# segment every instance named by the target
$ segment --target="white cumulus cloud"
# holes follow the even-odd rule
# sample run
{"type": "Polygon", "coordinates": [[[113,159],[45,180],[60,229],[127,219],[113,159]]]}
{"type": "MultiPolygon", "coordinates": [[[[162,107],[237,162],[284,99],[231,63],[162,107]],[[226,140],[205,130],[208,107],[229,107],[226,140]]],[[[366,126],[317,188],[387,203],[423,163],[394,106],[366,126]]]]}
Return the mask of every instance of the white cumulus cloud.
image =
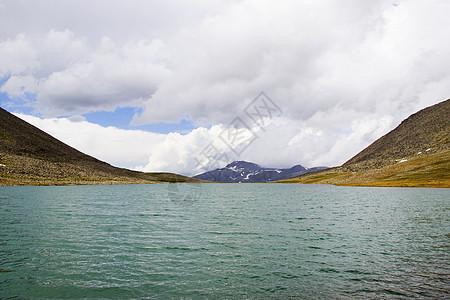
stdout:
{"type": "Polygon", "coordinates": [[[165,135],[137,130],[125,130],[112,127],[105,127],[85,121],[81,118],[77,117],[65,118],[49,118],[45,119],[23,114],[15,114],[20,118],[39,128],[65,143],[84,153],[119,167],[133,168],[143,162],[147,161],[155,146],[164,141],[165,135]]]}
{"type": "Polygon", "coordinates": [[[284,166],[300,163],[308,166],[321,165],[336,165],[345,161],[411,114],[425,107],[449,98],[450,32],[450,1],[425,0],[398,1],[397,6],[386,0],[363,1],[249,0],[223,1],[219,0],[171,1],[71,1],[5,1],[0,8],[0,91],[19,103],[30,106],[45,119],[33,120],[50,131],[111,162],[151,171],[173,171],[192,173],[200,171],[194,159],[235,117],[242,117],[248,104],[263,90],[284,111],[240,157],[263,165],[284,166]],[[94,111],[113,111],[118,107],[134,107],[139,113],[131,120],[134,125],[162,122],[177,123],[182,119],[191,119],[198,128],[184,135],[173,133],[166,135],[99,127],[83,120],[82,114],[94,111]],[[130,157],[125,156],[127,145],[109,144],[105,139],[129,141],[133,137],[143,146],[146,140],[153,141],[144,151],[141,147],[130,157]],[[86,128],[84,137],[71,137],[63,129],[72,130],[75,126],[86,128]],[[104,133],[105,142],[96,144],[95,132],[104,133]],[[71,119],[54,118],[72,115],[71,119]]]}
{"type": "Polygon", "coordinates": [[[306,122],[294,121],[279,116],[262,129],[245,117],[241,119],[247,126],[244,131],[234,132],[229,125],[215,125],[210,128],[200,127],[184,135],[177,133],[159,134],[137,130],[125,130],[112,127],[105,127],[85,121],[82,116],[73,116],[69,118],[49,118],[45,119],[23,114],[15,115],[43,130],[78,150],[114,165],[149,172],[175,172],[190,176],[218,167],[223,167],[228,163],[235,160],[244,160],[254,162],[267,167],[290,167],[297,163],[308,167],[319,166],[332,166],[342,163],[392,128],[392,118],[388,116],[380,116],[364,117],[353,120],[350,127],[345,130],[338,131],[329,126],[307,127],[306,122]],[[231,137],[239,142],[230,144],[228,137],[229,132],[237,136],[231,137]]]}

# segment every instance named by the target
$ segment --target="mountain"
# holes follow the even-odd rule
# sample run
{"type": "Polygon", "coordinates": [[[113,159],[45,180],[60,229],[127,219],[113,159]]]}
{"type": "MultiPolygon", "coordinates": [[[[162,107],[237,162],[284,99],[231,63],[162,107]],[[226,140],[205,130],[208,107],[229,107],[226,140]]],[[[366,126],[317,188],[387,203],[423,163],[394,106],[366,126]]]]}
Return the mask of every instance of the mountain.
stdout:
{"type": "Polygon", "coordinates": [[[236,161],[227,165],[226,167],[210,171],[194,176],[193,178],[216,182],[267,182],[281,180],[291,178],[306,173],[325,169],[325,167],[318,167],[309,169],[299,165],[297,165],[291,168],[287,169],[265,168],[253,163],[242,161],[236,161]]]}
{"type": "Polygon", "coordinates": [[[342,185],[377,186],[412,186],[435,187],[450,187],[450,99],[421,110],[404,120],[396,128],[377,140],[341,166],[287,180],[282,182],[315,183],[342,185]]]}
{"type": "Polygon", "coordinates": [[[67,145],[19,118],[0,108],[0,185],[54,185],[77,184],[114,184],[171,182],[200,181],[172,173],[144,173],[115,167],[83,153],[67,145]]]}

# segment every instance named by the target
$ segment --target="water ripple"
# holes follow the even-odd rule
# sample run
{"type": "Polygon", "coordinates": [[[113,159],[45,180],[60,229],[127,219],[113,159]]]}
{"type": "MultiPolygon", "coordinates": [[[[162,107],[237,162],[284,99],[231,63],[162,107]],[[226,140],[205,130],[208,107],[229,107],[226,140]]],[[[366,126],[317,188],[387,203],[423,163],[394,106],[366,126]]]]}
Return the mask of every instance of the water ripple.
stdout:
{"type": "Polygon", "coordinates": [[[228,184],[202,184],[202,198],[188,206],[178,205],[168,198],[167,185],[76,187],[0,187],[0,298],[204,298],[242,299],[247,298],[449,298],[450,273],[449,216],[449,191],[445,189],[360,188],[322,186],[256,184],[248,185],[228,184]]]}

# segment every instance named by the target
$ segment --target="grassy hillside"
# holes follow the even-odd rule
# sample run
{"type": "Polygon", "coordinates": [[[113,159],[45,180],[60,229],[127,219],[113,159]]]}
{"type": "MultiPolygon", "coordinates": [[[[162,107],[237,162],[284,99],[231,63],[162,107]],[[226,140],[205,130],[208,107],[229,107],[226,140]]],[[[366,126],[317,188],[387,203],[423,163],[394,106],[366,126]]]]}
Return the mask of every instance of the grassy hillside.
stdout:
{"type": "Polygon", "coordinates": [[[401,160],[415,157],[418,153],[425,154],[439,153],[449,149],[450,117],[450,99],[426,108],[412,115],[406,119],[396,128],[376,141],[345,163],[341,166],[346,170],[351,171],[359,171],[385,167],[396,163],[401,160]]]}
{"type": "Polygon", "coordinates": [[[324,184],[344,185],[355,186],[379,186],[432,187],[445,187],[450,188],[450,151],[421,156],[402,162],[382,168],[355,172],[350,172],[346,171],[341,168],[334,168],[304,176],[281,181],[285,183],[324,184]]]}
{"type": "Polygon", "coordinates": [[[85,154],[67,145],[28,123],[0,108],[0,185],[56,185],[79,184],[113,184],[146,183],[200,181],[179,175],[170,173],[144,173],[115,167],[85,154]]]}
{"type": "Polygon", "coordinates": [[[296,183],[311,183],[364,186],[408,186],[431,187],[450,187],[450,120],[450,100],[445,101],[424,109],[412,115],[401,123],[398,127],[376,141],[341,166],[279,182],[296,183]]]}

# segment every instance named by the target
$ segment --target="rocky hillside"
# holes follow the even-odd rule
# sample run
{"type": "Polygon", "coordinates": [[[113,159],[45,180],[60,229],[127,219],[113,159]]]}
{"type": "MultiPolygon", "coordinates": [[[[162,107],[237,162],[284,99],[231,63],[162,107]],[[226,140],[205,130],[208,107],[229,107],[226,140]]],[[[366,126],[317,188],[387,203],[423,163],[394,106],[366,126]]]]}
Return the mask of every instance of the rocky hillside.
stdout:
{"type": "Polygon", "coordinates": [[[317,183],[345,185],[390,186],[413,186],[450,187],[450,99],[426,108],[412,115],[406,119],[396,128],[376,141],[339,167],[298,177],[284,182],[317,183]]]}
{"type": "Polygon", "coordinates": [[[168,173],[143,173],[115,167],[85,154],[67,145],[28,123],[0,108],[0,185],[43,185],[66,184],[111,184],[134,183],[199,181],[184,176],[168,173]]]}
{"type": "Polygon", "coordinates": [[[295,167],[285,169],[281,168],[265,168],[253,163],[242,161],[236,161],[229,164],[225,167],[210,171],[194,176],[194,178],[215,182],[243,182],[241,183],[250,182],[268,182],[286,179],[298,176],[310,172],[326,169],[326,167],[317,167],[309,169],[299,165],[293,166],[295,167]]]}
{"type": "Polygon", "coordinates": [[[341,166],[346,170],[351,171],[359,171],[373,169],[377,169],[391,165],[403,160],[416,157],[420,155],[438,153],[449,149],[450,103],[450,99],[424,109],[412,115],[406,119],[396,128],[376,141],[341,166]]]}

